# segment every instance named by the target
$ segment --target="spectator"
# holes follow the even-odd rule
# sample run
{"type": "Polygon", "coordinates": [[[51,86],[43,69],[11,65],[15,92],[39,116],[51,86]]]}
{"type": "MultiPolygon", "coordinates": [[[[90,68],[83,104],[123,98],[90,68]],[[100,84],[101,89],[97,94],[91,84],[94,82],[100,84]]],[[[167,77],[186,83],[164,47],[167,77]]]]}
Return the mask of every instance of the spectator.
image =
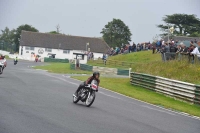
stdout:
{"type": "Polygon", "coordinates": [[[171,56],[170,59],[175,59],[176,57],[177,48],[174,44],[170,44],[170,52],[171,56]]]}
{"type": "Polygon", "coordinates": [[[93,61],[94,57],[94,54],[92,52],[91,54],[91,58],[93,61]]]}
{"type": "Polygon", "coordinates": [[[155,53],[159,52],[159,50],[161,46],[161,41],[157,41],[156,46],[157,52],[155,53]]]}
{"type": "Polygon", "coordinates": [[[161,44],[164,45],[165,45],[165,42],[162,38],[161,40],[161,44]]]}
{"type": "Polygon", "coordinates": [[[121,48],[121,49],[120,53],[123,54],[124,52],[124,48],[121,48]]]}
{"type": "Polygon", "coordinates": [[[189,56],[189,60],[193,65],[194,61],[194,54],[192,54],[192,53],[195,48],[196,47],[192,44],[188,50],[189,56]]]}
{"type": "Polygon", "coordinates": [[[170,45],[170,52],[172,53],[176,53],[177,51],[177,47],[175,45],[171,44],[170,45]]]}
{"type": "Polygon", "coordinates": [[[160,49],[162,59],[165,63],[166,60],[166,53],[165,55],[166,51],[166,45],[164,45],[166,44],[162,45],[161,50],[160,49]]]}
{"type": "Polygon", "coordinates": [[[132,49],[132,45],[129,44],[129,53],[131,53],[132,49]]]}
{"type": "Polygon", "coordinates": [[[186,54],[188,50],[188,48],[184,45],[183,44],[181,53],[186,54]]]}
{"type": "Polygon", "coordinates": [[[170,48],[168,43],[165,43],[165,48],[167,53],[169,53],[170,52],[170,48]]]}
{"type": "Polygon", "coordinates": [[[156,44],[153,44],[152,47],[152,54],[155,54],[156,46],[156,44]]]}
{"type": "Polygon", "coordinates": [[[104,65],[106,65],[107,57],[106,53],[105,55],[104,53],[102,58],[104,65]]]}
{"type": "Polygon", "coordinates": [[[138,43],[137,46],[137,51],[140,51],[140,43],[138,43]]]}
{"type": "Polygon", "coordinates": [[[197,47],[189,54],[193,55],[197,55],[199,61],[200,61],[200,42],[199,40],[198,45],[199,47],[197,47]]]}
{"type": "Polygon", "coordinates": [[[178,45],[177,48],[176,54],[177,52],[177,54],[181,52],[182,50],[181,45],[178,45]]]}
{"type": "Polygon", "coordinates": [[[147,49],[146,48],[146,44],[144,42],[143,46],[143,50],[147,49]]]}
{"type": "Polygon", "coordinates": [[[136,45],[133,41],[133,45],[132,48],[133,52],[136,52],[136,45]]]}

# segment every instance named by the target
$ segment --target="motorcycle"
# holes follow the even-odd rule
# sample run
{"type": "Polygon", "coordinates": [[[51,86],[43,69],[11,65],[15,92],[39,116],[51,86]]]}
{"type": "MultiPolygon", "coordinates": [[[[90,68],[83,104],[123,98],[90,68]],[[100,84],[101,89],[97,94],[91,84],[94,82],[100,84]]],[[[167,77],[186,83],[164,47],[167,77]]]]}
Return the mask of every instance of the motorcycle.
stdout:
{"type": "Polygon", "coordinates": [[[0,76],[2,74],[5,67],[6,67],[5,64],[5,60],[0,60],[0,76]]]}
{"type": "Polygon", "coordinates": [[[93,104],[94,101],[96,96],[95,91],[96,93],[98,89],[97,82],[98,81],[94,80],[90,83],[92,84],[89,84],[83,88],[78,92],[77,96],[73,94],[73,103],[78,103],[79,101],[80,100],[85,103],[86,106],[89,107],[93,104]]]}
{"type": "Polygon", "coordinates": [[[14,60],[14,65],[16,65],[18,61],[16,60],[14,60]]]}

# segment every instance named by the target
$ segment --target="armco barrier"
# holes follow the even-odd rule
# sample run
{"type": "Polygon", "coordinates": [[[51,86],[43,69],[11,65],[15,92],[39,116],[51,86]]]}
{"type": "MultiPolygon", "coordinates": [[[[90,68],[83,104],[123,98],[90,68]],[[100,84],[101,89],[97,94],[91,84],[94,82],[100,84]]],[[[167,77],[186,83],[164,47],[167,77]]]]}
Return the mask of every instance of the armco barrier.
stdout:
{"type": "Polygon", "coordinates": [[[70,62],[70,69],[75,70],[75,64],[71,64],[70,62]]]}
{"type": "Polygon", "coordinates": [[[101,73],[102,74],[116,75],[117,75],[117,68],[109,68],[105,67],[93,66],[93,71],[97,71],[101,73]]]}
{"type": "MultiPolygon", "coordinates": [[[[80,69],[83,70],[90,71],[94,71],[92,72],[96,71],[100,72],[102,74],[114,75],[118,75],[131,76],[129,75],[131,70],[130,68],[129,70],[123,69],[112,68],[102,67],[96,66],[92,66],[85,64],[80,64],[80,69]]],[[[75,64],[70,64],[70,68],[73,69],[75,69],[75,64]]]]}
{"type": "Polygon", "coordinates": [[[162,93],[166,95],[186,101],[197,104],[200,104],[200,86],[198,85],[193,84],[169,79],[157,76],[153,76],[151,75],[138,73],[132,72],[131,74],[131,78],[130,80],[131,84],[143,87],[157,92],[162,93]]]}
{"type": "Polygon", "coordinates": [[[129,70],[119,69],[117,69],[117,75],[124,75],[129,76],[129,72],[130,74],[129,70]]]}
{"type": "Polygon", "coordinates": [[[80,64],[80,68],[81,70],[92,71],[93,70],[93,66],[92,66],[85,64],[80,64]]]}
{"type": "Polygon", "coordinates": [[[65,63],[69,63],[69,60],[67,59],[62,59],[48,58],[44,58],[44,62],[52,62],[65,63]]]}

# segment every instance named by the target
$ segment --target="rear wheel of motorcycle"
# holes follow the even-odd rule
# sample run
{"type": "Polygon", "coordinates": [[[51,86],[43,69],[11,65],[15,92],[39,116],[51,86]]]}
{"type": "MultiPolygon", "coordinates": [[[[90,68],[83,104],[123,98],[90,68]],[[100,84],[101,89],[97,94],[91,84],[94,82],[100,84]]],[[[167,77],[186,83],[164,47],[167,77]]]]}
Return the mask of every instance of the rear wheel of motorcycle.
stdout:
{"type": "Polygon", "coordinates": [[[95,95],[96,97],[94,90],[91,95],[89,95],[91,96],[87,98],[85,103],[87,107],[90,107],[93,103],[95,99],[95,95]],[[91,98],[92,96],[92,100],[91,98]]]}

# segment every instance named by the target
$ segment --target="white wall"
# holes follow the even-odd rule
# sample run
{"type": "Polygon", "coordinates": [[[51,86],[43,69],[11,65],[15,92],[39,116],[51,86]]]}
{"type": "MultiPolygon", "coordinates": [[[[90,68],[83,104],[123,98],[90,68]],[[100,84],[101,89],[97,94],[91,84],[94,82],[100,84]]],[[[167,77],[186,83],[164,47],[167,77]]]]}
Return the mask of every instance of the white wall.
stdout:
{"type": "MultiPolygon", "coordinates": [[[[27,46],[23,46],[23,51],[23,55],[21,55],[21,48],[22,46],[20,46],[19,49],[19,56],[21,56],[25,58],[26,59],[32,58],[31,57],[31,53],[34,52],[36,54],[40,55],[42,57],[49,57],[48,54],[49,53],[56,54],[55,58],[64,59],[73,59],[77,56],[73,55],[73,53],[80,53],[84,54],[85,52],[86,51],[76,50],[70,50],[70,53],[68,54],[63,53],[63,50],[59,49],[61,50],[56,49],[52,49],[52,52],[46,52],[45,49],[46,48],[34,47],[34,50],[26,50],[25,47],[27,46]],[[39,49],[43,49],[44,53],[43,54],[39,54],[38,51],[39,49]]],[[[94,56],[94,59],[98,59],[99,57],[102,58],[103,54],[104,53],[97,53],[93,52],[94,56]]]]}
{"type": "Polygon", "coordinates": [[[99,57],[102,58],[103,57],[103,53],[93,53],[94,55],[94,59],[98,59],[99,57]]]}
{"type": "Polygon", "coordinates": [[[42,57],[47,57],[51,56],[47,54],[49,53],[56,54],[55,58],[64,59],[72,59],[73,57],[73,49],[72,51],[71,49],[69,54],[63,53],[63,50],[56,49],[52,49],[52,52],[49,52],[45,51],[45,48],[35,47],[34,46],[34,50],[26,50],[24,45],[23,47],[23,54],[21,55],[21,47],[20,45],[19,51],[19,55],[22,56],[25,58],[31,58],[31,54],[32,52],[36,54],[36,55],[40,55],[42,57]],[[38,50],[42,50],[41,49],[44,51],[43,54],[39,54],[38,51],[38,50]]]}

